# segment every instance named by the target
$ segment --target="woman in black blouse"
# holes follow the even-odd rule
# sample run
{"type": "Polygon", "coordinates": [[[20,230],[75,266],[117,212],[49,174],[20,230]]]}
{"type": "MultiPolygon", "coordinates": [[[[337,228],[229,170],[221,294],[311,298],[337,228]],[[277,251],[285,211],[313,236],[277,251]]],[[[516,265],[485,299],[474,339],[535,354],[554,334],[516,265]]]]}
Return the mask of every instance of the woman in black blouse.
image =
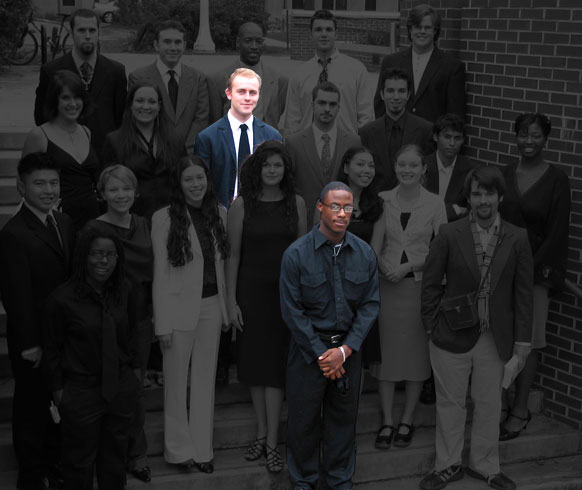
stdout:
{"type": "Polygon", "coordinates": [[[229,323],[226,311],[226,290],[224,272],[224,259],[228,256],[229,248],[225,229],[226,211],[218,202],[213,191],[207,167],[199,156],[181,158],[173,178],[170,205],[154,213],[152,220],[152,238],[154,257],[153,301],[155,331],[160,341],[163,353],[164,383],[164,455],[167,462],[190,468],[196,465],[199,470],[208,473],[213,472],[213,449],[212,445],[215,377],[219,339],[222,325],[229,323]],[[189,364],[190,368],[190,397],[188,410],[187,393],[189,364]]]}
{"type": "Polygon", "coordinates": [[[567,263],[570,207],[570,190],[568,178],[564,172],[545,159],[544,152],[551,129],[551,122],[544,114],[522,114],[516,118],[514,128],[518,150],[521,157],[517,164],[505,167],[504,172],[507,189],[500,207],[501,216],[512,224],[526,228],[534,257],[534,316],[532,328],[532,350],[524,368],[517,378],[515,386],[515,400],[500,433],[500,440],[508,440],[517,437],[526,426],[531,418],[527,405],[529,390],[535,378],[538,358],[538,350],[546,346],[545,329],[548,314],[549,296],[563,289],[567,263]]]}
{"type": "Polygon", "coordinates": [[[124,278],[124,256],[123,247],[116,236],[92,230],[81,235],[76,251],[72,278],[57,289],[48,299],[45,315],[43,355],[53,393],[53,398],[61,417],[62,461],[65,490],[92,490],[94,469],[96,469],[98,485],[100,490],[123,490],[125,486],[125,460],[129,431],[138,392],[139,363],[136,352],[137,338],[135,301],[129,284],[124,278]]]}

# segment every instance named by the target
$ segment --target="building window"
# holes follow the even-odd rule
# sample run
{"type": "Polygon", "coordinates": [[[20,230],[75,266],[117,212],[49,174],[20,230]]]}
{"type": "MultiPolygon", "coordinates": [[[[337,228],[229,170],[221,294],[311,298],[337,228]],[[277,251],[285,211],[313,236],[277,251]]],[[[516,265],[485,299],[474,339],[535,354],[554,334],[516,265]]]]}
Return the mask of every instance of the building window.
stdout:
{"type": "Polygon", "coordinates": [[[376,6],[376,0],[365,0],[365,10],[368,11],[376,11],[377,7],[376,6]]]}
{"type": "Polygon", "coordinates": [[[304,9],[304,1],[302,0],[292,0],[292,9],[304,9]]]}
{"type": "Polygon", "coordinates": [[[328,10],[346,10],[347,8],[347,0],[322,0],[322,8],[328,10]]]}

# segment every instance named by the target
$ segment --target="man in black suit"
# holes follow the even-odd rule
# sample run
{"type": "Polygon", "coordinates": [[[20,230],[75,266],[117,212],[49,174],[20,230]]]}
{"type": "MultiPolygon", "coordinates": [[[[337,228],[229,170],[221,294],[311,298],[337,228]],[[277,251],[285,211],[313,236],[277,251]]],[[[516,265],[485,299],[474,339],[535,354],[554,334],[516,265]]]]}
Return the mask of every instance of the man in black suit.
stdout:
{"type": "Polygon", "coordinates": [[[7,315],[7,330],[8,350],[15,382],[12,425],[14,449],[19,466],[17,488],[21,490],[38,490],[46,488],[43,479],[55,477],[55,466],[60,455],[57,426],[51,421],[49,410],[51,394],[43,379],[39,366],[42,358],[41,331],[41,315],[46,297],[59,285],[64,282],[69,274],[70,255],[73,244],[73,228],[71,220],[67,216],[52,210],[59,197],[59,176],[57,164],[44,153],[31,153],[19,162],[17,186],[25,201],[19,212],[9,220],[0,233],[0,292],[7,315]]]}
{"type": "Polygon", "coordinates": [[[454,221],[465,215],[467,211],[467,200],[464,190],[464,183],[466,176],[476,165],[472,160],[459,154],[465,139],[465,124],[461,117],[453,113],[448,113],[439,117],[433,127],[433,138],[437,146],[437,151],[427,157],[427,170],[425,176],[425,185],[427,189],[443,198],[445,202],[448,222],[454,221]]]}
{"type": "Polygon", "coordinates": [[[406,104],[410,97],[411,91],[411,80],[407,73],[400,69],[395,68],[381,72],[380,79],[382,88],[381,97],[385,105],[385,115],[369,123],[360,130],[360,135],[363,145],[372,151],[376,166],[376,171],[379,181],[379,190],[388,190],[396,187],[397,181],[394,170],[394,163],[396,154],[401,147],[408,144],[417,144],[426,155],[434,150],[434,142],[432,138],[432,125],[427,121],[409,112],[406,108],[406,104]]]}
{"type": "Polygon", "coordinates": [[[74,46],[71,52],[41,67],[39,84],[36,90],[36,96],[34,114],[36,124],[40,125],[47,121],[44,111],[45,99],[50,80],[56,71],[66,69],[79,74],[84,82],[92,108],[88,115],[78,122],[86,125],[91,131],[93,147],[100,153],[106,134],[117,129],[121,124],[127,93],[127,81],[124,65],[98,54],[99,32],[99,19],[92,10],[80,9],[73,12],[70,20],[70,24],[74,46]]]}
{"type": "MultiPolygon", "coordinates": [[[[399,68],[405,70],[413,81],[413,90],[406,106],[412,113],[434,123],[439,116],[449,112],[453,112],[464,118],[465,114],[465,79],[464,66],[460,61],[449,54],[439,49],[436,45],[440,32],[440,16],[434,9],[424,3],[411,9],[407,22],[408,37],[411,42],[411,47],[403,51],[387,55],[382,62],[380,73],[391,68],[399,68]]],[[[376,118],[384,115],[385,109],[381,96],[382,86],[379,82],[373,102],[376,118]]]]}

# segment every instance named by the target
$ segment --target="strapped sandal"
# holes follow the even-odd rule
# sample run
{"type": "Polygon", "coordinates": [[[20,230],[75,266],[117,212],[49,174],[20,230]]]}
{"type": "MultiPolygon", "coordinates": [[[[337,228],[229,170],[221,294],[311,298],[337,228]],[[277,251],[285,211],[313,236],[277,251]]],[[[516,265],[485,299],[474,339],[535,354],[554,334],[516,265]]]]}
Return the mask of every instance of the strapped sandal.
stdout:
{"type": "Polygon", "coordinates": [[[271,473],[277,473],[283,470],[283,461],[277,447],[272,448],[267,444],[265,444],[265,450],[266,464],[267,470],[271,473]]]}
{"type": "Polygon", "coordinates": [[[255,461],[262,457],[265,452],[266,441],[266,437],[261,437],[263,438],[258,438],[249,445],[246,450],[244,456],[245,460],[250,461],[255,461]]]}

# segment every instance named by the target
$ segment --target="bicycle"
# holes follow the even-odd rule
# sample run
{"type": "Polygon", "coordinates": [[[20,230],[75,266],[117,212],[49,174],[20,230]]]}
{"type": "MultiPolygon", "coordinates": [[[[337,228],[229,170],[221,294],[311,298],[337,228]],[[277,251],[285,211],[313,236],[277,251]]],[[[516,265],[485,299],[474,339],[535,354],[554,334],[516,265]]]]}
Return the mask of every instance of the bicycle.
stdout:
{"type": "MultiPolygon", "coordinates": [[[[35,21],[41,19],[34,19],[32,11],[25,27],[19,42],[13,54],[9,59],[10,63],[16,65],[24,65],[28,64],[34,60],[38,52],[39,42],[32,29],[37,31],[42,38],[44,31],[43,27],[36,24],[35,21]]],[[[61,53],[66,55],[71,49],[68,45],[70,34],[69,28],[66,26],[65,21],[70,14],[59,13],[58,15],[61,19],[59,27],[53,26],[50,37],[47,37],[47,44],[52,54],[52,61],[61,53]]]]}

